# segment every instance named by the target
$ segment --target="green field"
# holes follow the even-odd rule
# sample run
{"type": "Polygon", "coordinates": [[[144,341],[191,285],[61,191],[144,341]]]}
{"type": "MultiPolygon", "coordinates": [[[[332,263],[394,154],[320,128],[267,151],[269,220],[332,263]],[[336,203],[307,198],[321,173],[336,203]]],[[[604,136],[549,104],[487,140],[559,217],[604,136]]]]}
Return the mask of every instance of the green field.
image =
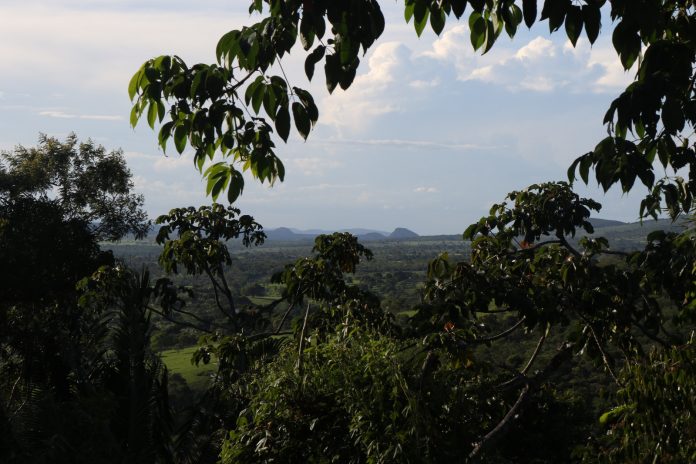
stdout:
{"type": "Polygon", "coordinates": [[[192,356],[197,346],[193,346],[182,349],[176,349],[164,351],[160,353],[161,358],[171,373],[177,373],[182,375],[191,389],[195,391],[203,391],[209,383],[211,374],[215,371],[217,365],[213,364],[195,366],[191,361],[192,356]]]}

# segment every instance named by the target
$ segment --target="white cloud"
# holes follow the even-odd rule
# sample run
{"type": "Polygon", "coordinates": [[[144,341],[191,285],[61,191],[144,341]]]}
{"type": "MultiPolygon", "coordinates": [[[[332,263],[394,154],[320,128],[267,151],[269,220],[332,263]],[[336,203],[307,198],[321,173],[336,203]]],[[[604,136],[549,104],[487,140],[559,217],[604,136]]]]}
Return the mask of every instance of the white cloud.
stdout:
{"type": "Polygon", "coordinates": [[[72,119],[76,117],[75,115],[64,113],[66,112],[58,111],[40,111],[39,115],[48,117],[66,119],[72,119]]]}
{"type": "Polygon", "coordinates": [[[367,73],[359,75],[355,78],[353,85],[345,92],[339,89],[322,101],[320,123],[331,125],[338,128],[362,129],[368,126],[374,118],[400,110],[399,99],[395,99],[393,90],[398,87],[403,77],[408,71],[409,50],[402,44],[398,42],[385,42],[376,46],[367,63],[367,73]]]}
{"type": "Polygon", "coordinates": [[[424,140],[392,139],[315,139],[314,143],[345,145],[353,146],[358,145],[379,146],[411,147],[420,149],[423,148],[446,149],[462,151],[463,150],[468,151],[473,150],[477,151],[484,150],[489,150],[506,147],[502,146],[497,146],[468,143],[447,143],[424,140]]]}
{"type": "Polygon", "coordinates": [[[327,170],[334,169],[342,166],[344,164],[337,160],[329,159],[325,157],[307,157],[303,158],[295,158],[289,160],[291,164],[298,168],[300,172],[306,176],[317,176],[325,174],[327,170]]]}
{"type": "Polygon", "coordinates": [[[123,117],[118,115],[100,115],[80,114],[82,115],[66,113],[62,111],[48,110],[46,111],[40,111],[39,115],[53,118],[64,119],[77,119],[90,120],[113,121],[119,121],[123,120],[123,117]]]}
{"type": "Polygon", "coordinates": [[[186,172],[195,170],[193,162],[193,156],[187,152],[181,155],[175,155],[167,156],[161,153],[153,163],[153,169],[158,172],[169,172],[179,170],[185,170],[186,172]]]}
{"type": "Polygon", "coordinates": [[[440,78],[435,78],[430,80],[423,80],[417,79],[409,82],[409,86],[418,89],[436,87],[440,84],[440,78]]]}
{"type": "Polygon", "coordinates": [[[298,187],[295,189],[298,191],[316,191],[339,190],[354,190],[366,188],[366,184],[338,184],[322,183],[320,184],[310,185],[298,187]]]}
{"type": "Polygon", "coordinates": [[[522,61],[537,61],[544,58],[554,57],[556,53],[556,48],[551,40],[538,36],[520,49],[515,54],[515,58],[522,61]]]}
{"type": "Polygon", "coordinates": [[[479,81],[504,87],[509,91],[522,91],[549,92],[560,89],[566,89],[575,92],[607,92],[614,93],[630,83],[632,74],[624,72],[608,37],[604,35],[592,48],[586,38],[581,38],[574,48],[563,35],[552,36],[553,39],[562,37],[563,43],[539,36],[533,38],[516,50],[499,43],[486,56],[474,53],[470,45],[468,28],[464,25],[458,25],[446,31],[439,39],[433,42],[431,49],[420,55],[454,67],[457,73],[457,78],[462,81],[479,81]]]}
{"type": "Polygon", "coordinates": [[[223,15],[192,11],[177,11],[173,9],[150,10],[118,8],[114,1],[97,8],[82,5],[62,5],[52,2],[9,5],[3,3],[0,12],[4,24],[0,32],[0,59],[3,63],[3,80],[25,80],[35,82],[37,86],[45,85],[47,73],[53,86],[59,82],[63,85],[75,88],[107,89],[125,94],[128,79],[145,60],[163,53],[174,51],[185,59],[214,61],[214,45],[222,34],[248,20],[248,16],[242,17],[227,12],[223,15]]]}
{"type": "Polygon", "coordinates": [[[434,187],[418,187],[413,190],[416,193],[434,193],[438,192],[438,189],[434,187]]]}

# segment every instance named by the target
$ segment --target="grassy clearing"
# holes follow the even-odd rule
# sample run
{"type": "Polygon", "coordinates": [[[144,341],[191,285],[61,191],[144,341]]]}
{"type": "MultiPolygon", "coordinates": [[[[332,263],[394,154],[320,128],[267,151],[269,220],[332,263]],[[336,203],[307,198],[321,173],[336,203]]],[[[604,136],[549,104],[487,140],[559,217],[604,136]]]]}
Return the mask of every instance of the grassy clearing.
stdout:
{"type": "Polygon", "coordinates": [[[160,353],[161,358],[171,373],[177,373],[182,375],[191,389],[195,391],[201,391],[206,388],[210,380],[210,374],[215,371],[215,366],[212,364],[196,366],[190,362],[193,354],[196,349],[196,345],[182,349],[167,350],[160,353]]]}

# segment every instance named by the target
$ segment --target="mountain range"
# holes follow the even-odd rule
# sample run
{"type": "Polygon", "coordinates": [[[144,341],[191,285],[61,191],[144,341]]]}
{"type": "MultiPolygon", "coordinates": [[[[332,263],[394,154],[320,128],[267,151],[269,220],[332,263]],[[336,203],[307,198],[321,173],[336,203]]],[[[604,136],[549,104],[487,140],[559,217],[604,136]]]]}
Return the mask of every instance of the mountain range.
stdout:
{"type": "MultiPolygon", "coordinates": [[[[358,237],[360,241],[405,240],[421,237],[418,234],[406,228],[399,227],[390,233],[382,231],[360,228],[338,230],[341,232],[348,232],[358,237]]],[[[293,229],[285,227],[271,229],[264,229],[268,240],[273,241],[295,241],[314,240],[317,235],[334,233],[331,231],[318,229],[304,230],[293,229]]]]}

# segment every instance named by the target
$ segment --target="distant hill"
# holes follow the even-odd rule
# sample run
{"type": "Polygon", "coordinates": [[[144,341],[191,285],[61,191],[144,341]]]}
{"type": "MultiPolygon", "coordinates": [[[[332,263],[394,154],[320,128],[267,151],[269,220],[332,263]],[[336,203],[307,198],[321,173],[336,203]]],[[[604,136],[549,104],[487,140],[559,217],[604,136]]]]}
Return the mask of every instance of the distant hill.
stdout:
{"type": "Polygon", "coordinates": [[[595,229],[599,228],[626,225],[627,223],[621,221],[604,219],[596,218],[590,218],[589,222],[592,224],[595,229]]]}
{"type": "Polygon", "coordinates": [[[291,229],[284,227],[274,229],[265,229],[264,231],[266,234],[268,240],[275,241],[289,241],[312,240],[316,236],[312,235],[309,235],[294,233],[291,229]]]}
{"type": "MultiPolygon", "coordinates": [[[[315,229],[309,230],[301,230],[284,227],[273,229],[266,229],[265,231],[268,240],[275,241],[313,241],[318,235],[325,234],[331,234],[333,231],[315,229]]],[[[362,241],[375,241],[387,239],[387,234],[369,229],[344,229],[339,232],[348,232],[356,236],[362,241]]]]}
{"type": "Polygon", "coordinates": [[[420,236],[412,231],[408,229],[399,227],[394,230],[388,237],[390,239],[406,239],[417,238],[420,236]]]}
{"type": "Polygon", "coordinates": [[[366,233],[357,235],[358,239],[361,241],[377,241],[386,240],[387,236],[377,232],[368,232],[370,233],[366,233]]]}
{"type": "Polygon", "coordinates": [[[384,238],[390,234],[387,232],[373,229],[359,228],[347,228],[335,230],[315,229],[301,230],[303,229],[290,228],[291,231],[297,234],[302,235],[306,235],[315,236],[323,234],[330,234],[336,232],[347,232],[357,236],[361,236],[370,234],[375,233],[382,235],[384,238]]]}

